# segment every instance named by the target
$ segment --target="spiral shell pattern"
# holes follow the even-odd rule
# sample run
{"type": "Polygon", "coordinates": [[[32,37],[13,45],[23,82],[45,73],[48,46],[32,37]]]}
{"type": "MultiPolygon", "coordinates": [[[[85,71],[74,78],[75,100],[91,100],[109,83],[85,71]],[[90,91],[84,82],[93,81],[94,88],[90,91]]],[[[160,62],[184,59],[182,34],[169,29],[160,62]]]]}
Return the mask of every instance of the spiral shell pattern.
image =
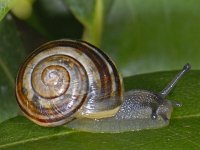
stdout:
{"type": "Polygon", "coordinates": [[[113,116],[116,112],[121,104],[123,99],[123,85],[122,80],[115,66],[108,56],[98,49],[87,42],[71,40],[57,40],[45,44],[33,51],[20,68],[16,81],[16,94],[18,103],[23,112],[29,119],[42,126],[56,126],[61,125],[77,117],[99,118],[113,116]]]}

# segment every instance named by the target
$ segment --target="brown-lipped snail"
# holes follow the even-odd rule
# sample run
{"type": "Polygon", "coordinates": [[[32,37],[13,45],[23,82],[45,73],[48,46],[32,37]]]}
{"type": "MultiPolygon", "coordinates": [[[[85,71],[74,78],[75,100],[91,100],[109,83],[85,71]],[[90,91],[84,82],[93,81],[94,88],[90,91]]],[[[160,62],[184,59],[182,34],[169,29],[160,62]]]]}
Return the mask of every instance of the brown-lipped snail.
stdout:
{"type": "Polygon", "coordinates": [[[114,64],[110,58],[103,52],[94,46],[86,42],[77,40],[55,40],[47,43],[41,46],[31,53],[20,67],[16,80],[16,93],[17,101],[21,109],[25,116],[37,124],[42,126],[51,127],[57,126],[65,124],[68,127],[75,129],[93,132],[121,132],[163,127],[169,124],[169,120],[174,106],[180,104],[178,103],[167,100],[166,97],[184,73],[190,69],[190,65],[186,64],[177,76],[159,93],[145,90],[131,90],[124,93],[124,88],[123,81],[114,64]]]}

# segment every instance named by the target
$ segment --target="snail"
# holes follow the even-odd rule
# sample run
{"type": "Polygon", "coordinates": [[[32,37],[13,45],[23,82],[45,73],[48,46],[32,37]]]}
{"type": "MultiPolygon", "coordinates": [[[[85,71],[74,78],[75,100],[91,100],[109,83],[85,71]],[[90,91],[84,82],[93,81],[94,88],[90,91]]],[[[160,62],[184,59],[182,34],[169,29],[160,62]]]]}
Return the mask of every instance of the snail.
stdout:
{"type": "Polygon", "coordinates": [[[46,43],[38,48],[29,55],[21,66],[17,75],[16,82],[16,93],[17,101],[24,115],[31,120],[40,126],[51,127],[59,126],[65,124],[67,127],[80,130],[94,132],[109,132],[113,133],[163,127],[169,124],[169,120],[174,106],[179,106],[180,103],[167,100],[166,97],[184,73],[190,69],[190,65],[186,64],[178,75],[159,93],[143,90],[134,89],[124,93],[123,81],[116,67],[112,61],[104,52],[92,45],[86,42],[77,40],[57,40],[46,43]]]}

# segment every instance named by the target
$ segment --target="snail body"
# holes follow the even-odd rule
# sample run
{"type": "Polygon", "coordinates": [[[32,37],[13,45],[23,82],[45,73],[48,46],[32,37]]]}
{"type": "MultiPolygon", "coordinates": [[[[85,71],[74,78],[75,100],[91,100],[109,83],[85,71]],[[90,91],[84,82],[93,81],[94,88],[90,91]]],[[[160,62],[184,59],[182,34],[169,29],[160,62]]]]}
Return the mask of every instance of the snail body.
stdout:
{"type": "Polygon", "coordinates": [[[170,101],[166,101],[158,106],[157,102],[153,99],[157,99],[154,94],[156,93],[150,93],[149,91],[141,90],[131,90],[133,91],[126,92],[125,95],[125,99],[120,109],[115,116],[106,118],[96,119],[82,118],[76,119],[68,123],[66,126],[72,128],[84,131],[97,132],[101,132],[116,133],[128,131],[135,131],[144,129],[159,128],[166,126],[169,124],[169,119],[171,115],[173,109],[172,104],[170,101]],[[152,110],[153,108],[155,112],[156,118],[153,118],[152,110]],[[149,101],[148,103],[146,100],[147,96],[149,101]],[[153,106],[154,104],[155,102],[155,106],[153,106]]]}
{"type": "Polygon", "coordinates": [[[114,64],[108,56],[100,50],[87,42],[72,40],[58,40],[44,44],[30,54],[20,68],[16,80],[16,93],[17,101],[23,113],[31,120],[37,124],[42,126],[51,127],[57,126],[65,124],[71,128],[94,132],[119,132],[154,128],[158,128],[168,125],[174,103],[164,99],[177,82],[180,77],[191,67],[188,63],[183,69],[162,92],[158,93],[142,90],[134,90],[124,93],[123,81],[114,64]]]}

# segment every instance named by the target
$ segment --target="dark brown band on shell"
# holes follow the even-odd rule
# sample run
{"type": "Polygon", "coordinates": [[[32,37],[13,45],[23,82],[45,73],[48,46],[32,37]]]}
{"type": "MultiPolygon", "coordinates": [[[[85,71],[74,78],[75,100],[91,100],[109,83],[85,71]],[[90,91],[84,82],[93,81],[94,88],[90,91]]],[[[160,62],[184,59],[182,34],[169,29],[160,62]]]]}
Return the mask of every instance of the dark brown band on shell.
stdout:
{"type": "Polygon", "coordinates": [[[100,50],[86,42],[67,40],[59,40],[44,44],[33,52],[26,60],[19,70],[16,82],[16,95],[20,106],[22,110],[28,117],[39,125],[48,126],[57,126],[65,123],[73,118],[75,113],[80,107],[84,114],[105,111],[119,107],[121,104],[123,97],[123,84],[115,66],[108,56],[106,55],[100,50]],[[39,68],[35,69],[39,63],[48,57],[51,57],[51,63],[55,66],[61,65],[61,69],[57,69],[58,73],[49,74],[48,85],[55,85],[55,91],[53,87],[49,91],[58,92],[61,94],[49,93],[54,97],[49,96],[54,100],[44,99],[48,96],[48,88],[41,88],[41,92],[45,91],[45,96],[40,96],[40,87],[35,94],[30,94],[36,91],[30,88],[37,86],[38,83],[43,84],[43,82],[38,81],[33,85],[28,79],[32,78],[27,76],[31,76],[34,71],[36,71],[35,75],[37,75],[40,81],[40,75],[45,69],[50,72],[55,71],[54,67],[49,67],[47,70],[48,65],[39,64],[39,68]],[[64,73],[63,77],[70,75],[65,79],[59,79],[62,74],[58,71],[66,69],[68,73],[64,73]],[[56,88],[58,82],[60,87],[67,87],[66,92],[65,90],[59,91],[59,88],[56,88]],[[71,85],[64,86],[60,85],[62,80],[66,82],[71,85]],[[76,94],[69,94],[70,89],[73,93],[72,87],[76,88],[76,94]],[[57,63],[54,59],[59,56],[60,59],[58,65],[53,63],[57,63]],[[72,52],[75,56],[68,55],[68,51],[72,52]],[[75,107],[71,105],[75,103],[75,107]],[[36,58],[40,56],[43,58],[36,58]],[[79,78],[77,80],[73,77],[79,78]],[[60,52],[61,49],[64,52],[60,52]]]}

